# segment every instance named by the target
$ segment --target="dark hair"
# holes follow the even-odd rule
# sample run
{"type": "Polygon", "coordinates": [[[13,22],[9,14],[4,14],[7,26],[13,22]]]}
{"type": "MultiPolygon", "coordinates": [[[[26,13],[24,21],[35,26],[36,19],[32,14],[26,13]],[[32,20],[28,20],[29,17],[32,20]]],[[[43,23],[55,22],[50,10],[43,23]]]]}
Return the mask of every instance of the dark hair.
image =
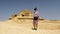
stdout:
{"type": "Polygon", "coordinates": [[[37,8],[34,8],[34,10],[37,10],[37,8]]]}

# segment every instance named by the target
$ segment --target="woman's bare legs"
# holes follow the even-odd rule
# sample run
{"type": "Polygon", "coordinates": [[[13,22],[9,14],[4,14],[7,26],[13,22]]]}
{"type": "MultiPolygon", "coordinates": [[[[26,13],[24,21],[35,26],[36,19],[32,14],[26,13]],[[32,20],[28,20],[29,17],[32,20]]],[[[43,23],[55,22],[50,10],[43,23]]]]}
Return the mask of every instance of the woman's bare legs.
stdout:
{"type": "Polygon", "coordinates": [[[33,20],[33,26],[35,30],[37,30],[38,24],[38,20],[33,20]]]}

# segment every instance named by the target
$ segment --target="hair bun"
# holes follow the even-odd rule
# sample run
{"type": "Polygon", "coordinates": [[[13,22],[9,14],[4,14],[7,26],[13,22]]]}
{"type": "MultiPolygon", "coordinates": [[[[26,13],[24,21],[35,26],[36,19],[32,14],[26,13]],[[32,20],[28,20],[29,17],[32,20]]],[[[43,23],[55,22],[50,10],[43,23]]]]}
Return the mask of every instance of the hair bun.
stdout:
{"type": "Polygon", "coordinates": [[[37,10],[37,8],[34,8],[34,10],[37,10]]]}

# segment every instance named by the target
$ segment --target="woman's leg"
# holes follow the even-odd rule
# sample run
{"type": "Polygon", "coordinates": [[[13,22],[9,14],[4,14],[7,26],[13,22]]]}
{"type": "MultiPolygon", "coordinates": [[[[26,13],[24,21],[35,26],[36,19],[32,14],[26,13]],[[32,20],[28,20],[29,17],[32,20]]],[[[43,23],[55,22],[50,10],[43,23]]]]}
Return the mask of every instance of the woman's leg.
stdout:
{"type": "Polygon", "coordinates": [[[35,20],[33,20],[33,26],[35,29],[35,20]]]}
{"type": "Polygon", "coordinates": [[[37,19],[35,25],[37,31],[38,24],[38,21],[37,19]]]}

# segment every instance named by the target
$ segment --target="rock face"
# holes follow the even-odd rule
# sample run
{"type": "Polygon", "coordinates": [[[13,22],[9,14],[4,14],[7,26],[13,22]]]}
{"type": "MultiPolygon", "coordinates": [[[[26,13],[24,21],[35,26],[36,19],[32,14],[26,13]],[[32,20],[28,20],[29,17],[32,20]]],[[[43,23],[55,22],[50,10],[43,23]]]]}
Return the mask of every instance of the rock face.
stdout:
{"type": "Polygon", "coordinates": [[[18,15],[18,17],[23,18],[33,18],[33,16],[32,12],[28,9],[21,11],[18,15]]]}
{"type": "MultiPolygon", "coordinates": [[[[16,17],[20,19],[33,19],[33,13],[28,9],[26,9],[17,14],[11,16],[9,19],[12,19],[16,17]]],[[[43,18],[38,18],[41,19],[43,18]]]]}
{"type": "MultiPolygon", "coordinates": [[[[10,20],[17,20],[18,21],[22,19],[28,19],[33,20],[33,13],[28,9],[26,9],[17,14],[12,15],[9,19],[10,20]]],[[[45,19],[39,18],[40,20],[44,20],[45,19]]]]}
{"type": "Polygon", "coordinates": [[[11,16],[10,19],[14,19],[12,18],[17,17],[18,19],[22,19],[27,18],[25,19],[29,18],[33,18],[33,16],[32,12],[28,9],[22,11],[21,12],[16,15],[16,14],[11,16]]]}

